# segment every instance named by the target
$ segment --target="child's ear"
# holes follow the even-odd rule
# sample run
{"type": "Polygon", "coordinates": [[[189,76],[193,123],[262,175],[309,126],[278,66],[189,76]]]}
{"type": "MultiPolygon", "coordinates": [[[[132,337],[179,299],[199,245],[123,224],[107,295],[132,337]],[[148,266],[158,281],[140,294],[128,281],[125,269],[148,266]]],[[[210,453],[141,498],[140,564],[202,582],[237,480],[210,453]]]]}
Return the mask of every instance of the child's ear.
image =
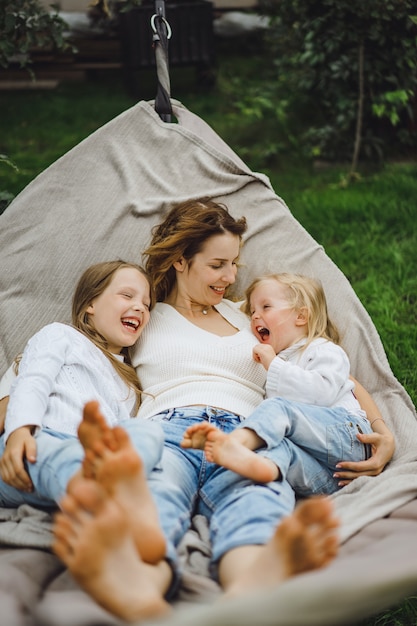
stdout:
{"type": "Polygon", "coordinates": [[[93,315],[94,313],[94,304],[90,304],[88,308],[86,310],[86,314],[88,314],[93,315]]]}
{"type": "Polygon", "coordinates": [[[307,307],[303,307],[299,309],[296,319],[296,325],[298,326],[302,326],[307,324],[308,322],[308,311],[307,307]]]}

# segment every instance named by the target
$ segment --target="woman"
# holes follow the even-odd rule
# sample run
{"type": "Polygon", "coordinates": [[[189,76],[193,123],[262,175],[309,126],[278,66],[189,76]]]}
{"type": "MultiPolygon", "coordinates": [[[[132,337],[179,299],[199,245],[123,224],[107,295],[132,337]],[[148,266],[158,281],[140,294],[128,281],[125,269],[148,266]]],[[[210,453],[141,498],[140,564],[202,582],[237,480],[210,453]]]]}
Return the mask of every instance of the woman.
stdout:
{"type": "MultiPolygon", "coordinates": [[[[162,424],[166,436],[161,468],[152,473],[149,484],[168,543],[167,559],[155,566],[146,565],[146,581],[152,581],[154,595],[161,598],[175,588],[177,567],[176,546],[190,525],[191,516],[196,512],[204,514],[209,520],[213,553],[213,574],[230,596],[283,580],[275,528],[294,508],[294,493],[285,480],[264,485],[254,484],[228,470],[206,462],[201,450],[184,450],[180,446],[184,431],[193,424],[207,419],[228,433],[249,415],[264,397],[265,369],[252,359],[252,349],[256,341],[250,330],[249,320],[234,303],[224,298],[227,289],[235,280],[242,237],[246,229],[246,219],[235,220],[224,207],[210,200],[205,199],[176,205],[154,232],[151,244],[145,252],[147,270],[155,287],[157,303],[132,360],[139,372],[143,393],[139,416],[162,424]]],[[[378,475],[393,454],[393,438],[381,419],[374,423],[379,432],[360,438],[373,446],[374,456],[366,462],[345,465],[339,476],[344,483],[362,474],[378,475]]],[[[369,397],[363,408],[375,418],[379,413],[369,397]]],[[[140,608],[136,608],[133,617],[141,617],[140,608]]],[[[70,512],[75,506],[73,500],[69,506],[70,512]]],[[[98,600],[98,595],[90,589],[90,593],[98,600]]],[[[83,508],[83,497],[77,504],[83,508]]],[[[358,391],[360,401],[364,392],[358,391]]]]}

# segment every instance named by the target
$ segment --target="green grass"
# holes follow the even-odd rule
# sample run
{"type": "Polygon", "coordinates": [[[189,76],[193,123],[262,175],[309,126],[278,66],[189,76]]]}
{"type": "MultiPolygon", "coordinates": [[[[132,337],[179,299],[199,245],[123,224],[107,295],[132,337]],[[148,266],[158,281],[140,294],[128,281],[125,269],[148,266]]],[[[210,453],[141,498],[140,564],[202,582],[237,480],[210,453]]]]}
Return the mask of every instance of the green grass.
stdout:
{"type": "MultiPolygon", "coordinates": [[[[297,145],[295,126],[285,124],[279,116],[259,118],[259,109],[251,110],[245,99],[245,110],[241,105],[245,85],[261,92],[263,55],[249,47],[249,53],[239,57],[232,51],[220,51],[217,87],[209,93],[197,90],[192,69],[180,69],[171,71],[172,95],[209,123],[252,168],[267,173],[278,195],[283,197],[298,220],[324,248],[349,279],[379,331],[394,373],[410,394],[413,402],[417,403],[417,210],[417,163],[391,163],[377,169],[362,168],[362,177],[354,184],[346,186],[344,180],[348,167],[342,164],[316,168],[304,156],[302,146],[297,145]]],[[[63,85],[52,92],[1,93],[0,154],[6,154],[18,167],[18,172],[0,160],[0,190],[16,194],[40,172],[93,131],[133,104],[136,100],[128,94],[120,77],[111,74],[85,83],[63,85]]],[[[360,626],[417,626],[417,599],[412,598],[392,610],[365,622],[360,626]]],[[[153,71],[145,71],[141,77],[141,98],[152,99],[155,94],[155,77],[153,71]]]]}

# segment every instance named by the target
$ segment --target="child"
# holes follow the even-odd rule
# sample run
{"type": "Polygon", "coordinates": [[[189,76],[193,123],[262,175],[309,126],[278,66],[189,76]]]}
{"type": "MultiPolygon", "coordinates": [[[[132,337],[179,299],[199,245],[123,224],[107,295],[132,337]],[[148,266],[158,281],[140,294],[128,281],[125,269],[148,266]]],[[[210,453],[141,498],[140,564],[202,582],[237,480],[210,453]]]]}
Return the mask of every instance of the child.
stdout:
{"type": "MultiPolygon", "coordinates": [[[[163,445],[163,433],[159,426],[149,421],[135,419],[140,401],[140,383],[130,361],[129,350],[136,342],[149,320],[152,302],[150,283],[141,266],[120,261],[98,263],[87,269],[81,277],[75,291],[72,307],[72,326],[55,322],[45,326],[29,340],[19,365],[19,373],[12,386],[5,424],[5,431],[0,440],[0,505],[6,507],[14,507],[24,503],[48,509],[54,508],[64,495],[70,480],[79,480],[85,449],[94,447],[95,431],[88,422],[88,407],[80,426],[84,406],[92,400],[98,401],[109,429],[121,424],[128,433],[144,464],[144,472],[149,473],[159,460],[163,445]]],[[[161,558],[166,550],[162,535],[155,551],[148,554],[150,561],[161,558]]],[[[156,508],[153,522],[157,523],[156,508]]]]}
{"type": "Polygon", "coordinates": [[[326,299],[321,285],[315,279],[293,274],[274,274],[255,280],[247,290],[244,309],[251,317],[251,329],[260,342],[253,350],[254,359],[267,369],[266,399],[233,433],[225,434],[208,423],[193,426],[186,430],[182,446],[204,448],[208,460],[222,465],[258,482],[268,482],[285,476],[298,495],[306,496],[319,493],[332,493],[339,488],[333,475],[340,460],[362,461],[370,456],[369,448],[356,439],[356,433],[371,433],[372,429],[353,392],[353,382],[349,379],[350,365],[347,355],[338,344],[339,338],[338,331],[328,318],[326,299]],[[270,450],[277,446],[281,447],[279,468],[269,457],[256,455],[252,451],[262,448],[270,450]],[[286,439],[296,445],[289,446],[286,439]]]}

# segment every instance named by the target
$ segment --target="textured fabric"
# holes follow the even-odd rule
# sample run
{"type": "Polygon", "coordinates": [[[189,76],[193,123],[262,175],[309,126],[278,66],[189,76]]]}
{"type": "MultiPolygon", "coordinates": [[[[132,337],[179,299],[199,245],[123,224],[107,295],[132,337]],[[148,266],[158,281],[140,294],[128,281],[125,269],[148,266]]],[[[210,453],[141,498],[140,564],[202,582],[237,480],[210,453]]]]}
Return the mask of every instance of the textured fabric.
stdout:
{"type": "MultiPolygon", "coordinates": [[[[226,204],[235,217],[246,216],[249,224],[233,294],[239,299],[253,278],[265,273],[286,271],[304,273],[320,279],[325,290],[331,316],[341,332],[354,375],[373,396],[396,438],[397,448],[391,464],[379,477],[361,477],[332,497],[342,522],[341,537],[346,543],[331,568],[293,579],[279,588],[226,602],[187,609],[162,621],[170,626],[207,626],[316,624],[320,626],[352,623],[417,592],[417,459],[417,423],[415,410],[408,395],[392,373],[375,326],[344,275],[292,215],[283,200],[275,194],[265,176],[251,172],[238,156],[200,119],[178,103],[173,106],[179,124],[162,123],[151,103],[141,102],[101,128],[39,175],[12,203],[0,218],[0,374],[4,372],[32,334],[51,321],[69,322],[70,301],[78,275],[90,264],[118,257],[137,262],[150,239],[151,226],[160,222],[172,203],[206,195],[226,204]]],[[[70,584],[69,577],[59,577],[62,570],[56,559],[37,550],[13,551],[0,555],[2,616],[10,611],[9,623],[27,625],[29,621],[44,626],[100,626],[116,622],[70,584]]]]}
{"type": "Polygon", "coordinates": [[[15,379],[11,388],[6,420],[5,435],[6,442],[11,432],[24,425],[31,425],[48,428],[75,436],[81,419],[84,405],[91,400],[99,401],[102,412],[111,426],[130,418],[136,402],[135,394],[126,385],[103,352],[81,333],[72,327],[59,323],[53,323],[44,327],[30,339],[24,351],[19,367],[19,376],[15,379]]]}
{"type": "Polygon", "coordinates": [[[169,408],[190,405],[207,405],[221,408],[245,417],[249,415],[264,397],[265,371],[262,365],[255,363],[252,357],[252,347],[258,342],[250,331],[248,319],[233,303],[225,301],[216,307],[235,327],[240,329],[238,333],[222,337],[209,333],[193,324],[169,305],[158,302],[151,314],[150,321],[143,331],[132,358],[132,364],[136,367],[144,392],[138,416],[147,418],[169,408]]]}

